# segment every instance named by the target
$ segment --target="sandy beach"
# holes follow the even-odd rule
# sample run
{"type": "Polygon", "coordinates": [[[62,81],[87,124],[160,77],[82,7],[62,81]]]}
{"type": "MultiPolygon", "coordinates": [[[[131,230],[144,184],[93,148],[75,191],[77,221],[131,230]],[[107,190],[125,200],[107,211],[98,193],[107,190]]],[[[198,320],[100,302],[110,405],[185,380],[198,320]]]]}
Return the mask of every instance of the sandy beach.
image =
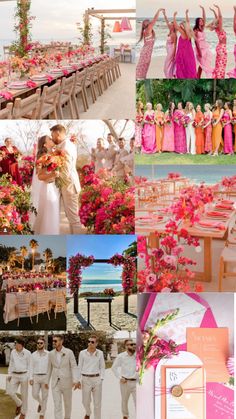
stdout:
{"type": "MultiPolygon", "coordinates": [[[[124,298],[122,295],[115,297],[112,303],[112,322],[114,326],[122,330],[136,330],[137,324],[137,319],[131,315],[124,313],[124,298]]],[[[72,297],[67,305],[67,330],[73,332],[77,332],[80,330],[84,330],[87,326],[87,301],[83,298],[79,298],[79,314],[75,315],[73,311],[73,299],[72,297]]],[[[92,327],[96,330],[110,331],[114,331],[116,329],[109,325],[108,318],[108,304],[92,304],[90,310],[90,319],[92,327]]],[[[129,298],[129,311],[132,315],[137,313],[137,295],[130,295],[129,298]]]]}
{"type": "MultiPolygon", "coordinates": [[[[163,68],[164,70],[164,64],[166,56],[159,56],[157,57],[153,57],[150,66],[147,76],[148,79],[160,79],[165,78],[163,68]]],[[[234,57],[233,53],[228,53],[228,57],[226,73],[234,68],[235,64],[234,61],[234,57]]],[[[214,67],[215,59],[215,54],[213,57],[212,63],[212,67],[214,67]]],[[[203,72],[202,78],[206,78],[205,77],[203,72]]]]}

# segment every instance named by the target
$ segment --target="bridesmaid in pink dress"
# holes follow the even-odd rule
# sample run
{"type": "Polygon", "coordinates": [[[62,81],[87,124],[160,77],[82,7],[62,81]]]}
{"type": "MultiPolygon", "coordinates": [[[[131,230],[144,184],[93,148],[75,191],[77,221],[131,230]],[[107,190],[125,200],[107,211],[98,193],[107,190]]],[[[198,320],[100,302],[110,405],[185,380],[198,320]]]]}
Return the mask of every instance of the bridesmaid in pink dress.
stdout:
{"type": "Polygon", "coordinates": [[[205,73],[207,78],[212,78],[213,68],[211,67],[212,59],[212,55],[209,44],[206,40],[206,35],[204,30],[206,21],[206,15],[204,7],[200,6],[202,10],[202,18],[196,18],[195,25],[193,29],[195,35],[196,55],[198,66],[197,78],[201,79],[202,71],[206,72],[205,73]]]}
{"type": "Polygon", "coordinates": [[[141,50],[139,60],[136,69],[136,79],[146,79],[148,70],[150,65],[153,49],[155,41],[155,33],[153,28],[159,17],[160,11],[163,9],[159,9],[152,20],[152,21],[145,19],[142,24],[142,26],[140,38],[138,43],[144,40],[144,44],[141,50]]]}
{"type": "Polygon", "coordinates": [[[177,37],[176,30],[173,22],[169,22],[168,18],[167,18],[165,10],[163,12],[164,18],[169,29],[169,33],[167,37],[166,47],[167,51],[167,56],[165,60],[164,67],[164,72],[166,79],[170,79],[175,77],[175,57],[176,53],[177,37]]]}
{"type": "Polygon", "coordinates": [[[147,106],[147,109],[144,115],[144,125],[142,135],[142,152],[148,154],[152,154],[156,152],[156,136],[155,117],[155,113],[153,109],[152,111],[152,105],[151,103],[147,103],[146,108],[147,106]]]}
{"type": "Polygon", "coordinates": [[[210,30],[215,30],[216,33],[218,37],[219,42],[216,48],[216,57],[215,68],[213,72],[213,78],[218,79],[224,79],[225,77],[226,68],[227,62],[227,50],[226,46],[227,38],[225,30],[223,28],[223,20],[220,8],[218,8],[220,7],[215,5],[217,12],[213,9],[211,8],[209,9],[213,12],[215,16],[215,20],[209,25],[210,30]]]}
{"type": "Polygon", "coordinates": [[[223,120],[224,138],[224,154],[234,154],[233,147],[233,137],[231,121],[232,119],[232,112],[230,108],[230,102],[226,102],[224,106],[225,110],[222,120],[223,120]]]}
{"type": "Polygon", "coordinates": [[[142,139],[142,124],[144,116],[143,111],[143,103],[139,100],[137,104],[136,118],[135,123],[135,151],[139,153],[140,153],[141,149],[142,139]]]}
{"type": "Polygon", "coordinates": [[[187,153],[186,131],[186,130],[182,121],[182,118],[185,114],[181,102],[179,102],[175,111],[173,115],[174,119],[174,134],[175,152],[180,154],[184,154],[187,153]]]}
{"type": "Polygon", "coordinates": [[[174,25],[176,30],[180,32],[177,49],[176,58],[176,77],[179,79],[188,79],[197,78],[196,63],[194,52],[191,40],[193,36],[193,32],[190,26],[190,22],[188,14],[188,10],[186,10],[186,22],[182,22],[179,26],[176,20],[177,12],[174,13],[174,25]]]}
{"type": "Polygon", "coordinates": [[[211,106],[208,102],[204,107],[205,110],[204,115],[204,124],[203,129],[204,127],[205,146],[205,152],[212,154],[212,115],[211,106]]]}
{"type": "MultiPolygon", "coordinates": [[[[234,52],[235,64],[235,68],[227,73],[230,78],[236,78],[236,43],[234,46],[234,52]]],[[[234,6],[234,31],[236,37],[236,6],[234,6]]]]}
{"type": "Polygon", "coordinates": [[[162,147],[162,151],[174,152],[175,150],[174,125],[173,114],[175,107],[175,106],[174,102],[170,102],[168,110],[165,112],[164,123],[165,121],[164,130],[162,147]]]}

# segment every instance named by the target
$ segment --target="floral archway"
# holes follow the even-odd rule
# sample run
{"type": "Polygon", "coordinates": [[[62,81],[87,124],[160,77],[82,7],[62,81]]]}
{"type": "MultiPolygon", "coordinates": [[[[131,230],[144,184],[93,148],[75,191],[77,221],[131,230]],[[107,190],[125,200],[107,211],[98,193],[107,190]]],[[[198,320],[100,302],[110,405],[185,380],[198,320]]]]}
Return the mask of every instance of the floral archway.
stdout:
{"type": "Polygon", "coordinates": [[[68,275],[70,292],[74,297],[74,313],[78,315],[78,305],[79,289],[82,283],[82,273],[85,268],[90,266],[94,263],[99,262],[105,262],[114,266],[122,266],[123,269],[122,274],[122,286],[124,294],[124,311],[128,314],[128,297],[132,292],[135,285],[137,272],[136,261],[136,257],[128,256],[124,256],[120,254],[116,254],[108,260],[96,260],[92,255],[88,256],[83,255],[79,253],[74,256],[71,256],[69,260],[69,267],[67,271],[68,275]]]}

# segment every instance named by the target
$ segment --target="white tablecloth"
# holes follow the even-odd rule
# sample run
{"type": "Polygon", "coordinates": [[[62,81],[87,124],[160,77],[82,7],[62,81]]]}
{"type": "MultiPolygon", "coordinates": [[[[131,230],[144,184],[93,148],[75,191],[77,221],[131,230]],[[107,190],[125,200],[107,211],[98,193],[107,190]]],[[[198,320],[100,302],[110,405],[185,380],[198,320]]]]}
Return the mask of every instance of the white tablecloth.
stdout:
{"type": "MultiPolygon", "coordinates": [[[[17,298],[16,293],[6,293],[6,297],[5,301],[4,310],[3,316],[5,324],[18,318],[17,309],[17,298]]],[[[51,306],[56,304],[57,294],[57,293],[61,293],[65,296],[63,297],[66,298],[66,291],[65,287],[60,289],[54,289],[46,291],[46,294],[48,299],[47,304],[49,310],[50,306],[51,306]]],[[[40,293],[40,289],[39,291],[31,291],[28,293],[24,292],[25,295],[30,294],[30,304],[35,305],[34,309],[34,315],[37,315],[37,309],[36,305],[37,299],[37,293],[40,293]]]]}

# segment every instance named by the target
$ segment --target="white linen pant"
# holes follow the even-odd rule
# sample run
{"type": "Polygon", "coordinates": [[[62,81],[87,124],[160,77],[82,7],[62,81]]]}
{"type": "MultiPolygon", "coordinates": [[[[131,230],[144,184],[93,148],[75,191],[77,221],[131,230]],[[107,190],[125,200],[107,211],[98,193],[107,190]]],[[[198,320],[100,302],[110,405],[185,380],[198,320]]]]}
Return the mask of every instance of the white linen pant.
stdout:
{"type": "Polygon", "coordinates": [[[41,410],[40,414],[44,416],[46,411],[48,396],[48,389],[45,388],[45,384],[47,383],[47,376],[45,375],[34,375],[33,377],[32,396],[39,404],[41,406],[41,410]]]}
{"type": "Polygon", "coordinates": [[[70,233],[73,234],[81,234],[81,225],[79,215],[79,195],[76,191],[74,185],[70,185],[67,187],[62,187],[61,194],[62,192],[62,198],[64,206],[65,213],[70,225],[70,233]]]}
{"type": "Polygon", "coordinates": [[[86,415],[91,416],[91,398],[93,395],[94,411],[94,419],[101,419],[101,412],[102,390],[102,381],[100,377],[86,377],[82,376],[82,402],[86,412],[86,415]]]}
{"type": "Polygon", "coordinates": [[[54,403],[54,415],[55,419],[63,419],[63,414],[62,399],[63,397],[65,414],[64,418],[66,419],[70,419],[71,417],[72,403],[72,386],[70,387],[63,387],[63,384],[59,379],[56,385],[52,387],[52,392],[54,403]]]}
{"type": "Polygon", "coordinates": [[[187,152],[193,155],[197,154],[196,153],[196,140],[194,126],[193,128],[192,124],[188,124],[188,125],[186,128],[186,138],[187,148],[187,152]]]}
{"type": "Polygon", "coordinates": [[[17,407],[21,407],[21,413],[26,416],[28,405],[28,375],[26,374],[14,374],[13,372],[8,388],[8,394],[12,399],[15,403],[17,407]],[[18,398],[17,394],[18,388],[20,385],[20,392],[22,400],[18,398]]]}
{"type": "Polygon", "coordinates": [[[123,416],[129,417],[128,404],[130,396],[132,395],[135,406],[136,408],[136,381],[128,381],[125,383],[120,383],[121,396],[122,402],[122,412],[123,416]]]}

